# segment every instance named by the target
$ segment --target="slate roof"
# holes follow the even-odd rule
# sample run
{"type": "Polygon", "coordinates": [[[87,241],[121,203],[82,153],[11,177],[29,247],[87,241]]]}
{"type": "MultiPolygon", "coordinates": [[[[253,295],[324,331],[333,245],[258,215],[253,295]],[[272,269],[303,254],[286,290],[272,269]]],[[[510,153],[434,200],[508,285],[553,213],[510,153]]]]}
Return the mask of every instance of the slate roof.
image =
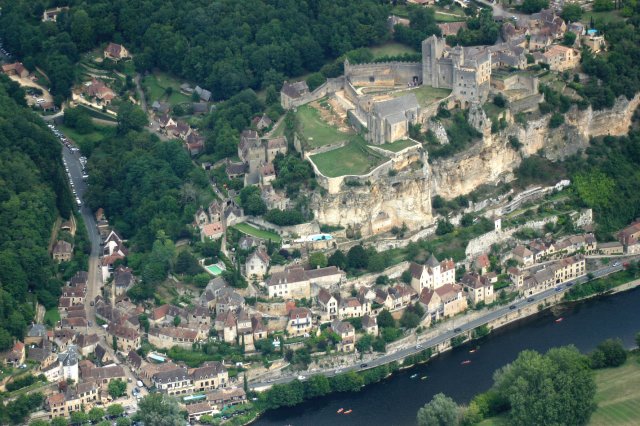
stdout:
{"type": "Polygon", "coordinates": [[[381,117],[389,117],[403,111],[420,108],[417,99],[413,93],[411,93],[400,97],[375,103],[373,108],[375,114],[381,117]]]}

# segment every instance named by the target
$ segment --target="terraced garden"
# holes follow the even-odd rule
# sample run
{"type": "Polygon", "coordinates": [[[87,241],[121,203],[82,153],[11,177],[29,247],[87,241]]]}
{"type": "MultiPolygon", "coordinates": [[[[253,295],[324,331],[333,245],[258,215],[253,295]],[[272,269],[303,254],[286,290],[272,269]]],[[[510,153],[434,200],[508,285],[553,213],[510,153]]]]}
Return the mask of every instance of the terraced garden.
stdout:
{"type": "Polygon", "coordinates": [[[359,136],[351,138],[348,144],[343,147],[319,154],[314,155],[310,157],[313,162],[318,168],[322,174],[328,177],[336,177],[348,175],[362,175],[369,172],[386,160],[384,156],[375,152],[367,146],[363,138],[359,136]]]}

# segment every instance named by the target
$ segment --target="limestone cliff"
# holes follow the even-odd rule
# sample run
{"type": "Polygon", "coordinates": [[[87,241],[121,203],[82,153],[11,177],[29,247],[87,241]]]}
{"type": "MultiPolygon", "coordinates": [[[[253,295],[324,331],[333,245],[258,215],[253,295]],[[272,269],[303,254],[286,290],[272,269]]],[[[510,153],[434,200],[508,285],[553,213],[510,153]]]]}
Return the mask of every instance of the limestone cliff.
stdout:
{"type": "Polygon", "coordinates": [[[513,170],[518,167],[523,158],[543,150],[546,157],[553,160],[561,159],[587,147],[590,137],[606,135],[621,135],[627,133],[634,112],[640,103],[640,93],[631,100],[621,97],[611,110],[594,111],[590,108],[580,112],[575,106],[565,115],[565,124],[555,130],[548,127],[550,115],[531,121],[524,127],[512,122],[505,130],[495,134],[484,134],[484,138],[469,149],[453,157],[434,161],[431,166],[431,174],[432,192],[448,199],[471,192],[480,185],[508,181],[513,178],[513,170]],[[523,145],[518,152],[509,145],[509,136],[516,136],[523,145]]]}
{"type": "Polygon", "coordinates": [[[362,183],[361,186],[350,186],[343,184],[340,193],[317,194],[313,197],[311,205],[317,220],[323,224],[337,225],[359,229],[364,237],[365,236],[387,231],[396,226],[401,227],[404,222],[410,229],[419,229],[432,223],[431,202],[431,193],[427,167],[414,171],[401,172],[392,177],[387,176],[375,178],[362,183]]]}

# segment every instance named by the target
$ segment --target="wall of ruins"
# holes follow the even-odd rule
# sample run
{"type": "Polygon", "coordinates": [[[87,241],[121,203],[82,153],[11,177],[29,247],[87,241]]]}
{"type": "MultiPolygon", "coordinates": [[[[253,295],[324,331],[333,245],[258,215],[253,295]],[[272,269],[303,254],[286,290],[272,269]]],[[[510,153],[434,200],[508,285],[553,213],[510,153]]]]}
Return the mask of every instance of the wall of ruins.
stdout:
{"type": "Polygon", "coordinates": [[[322,98],[328,95],[336,92],[343,89],[345,80],[344,75],[336,78],[330,78],[323,84],[315,89],[315,90],[296,99],[292,99],[290,103],[292,108],[298,107],[304,105],[308,103],[322,98]]]}
{"type": "Polygon", "coordinates": [[[348,80],[352,82],[354,86],[384,86],[405,85],[413,81],[415,76],[420,81],[422,74],[422,66],[421,62],[388,62],[357,64],[351,64],[345,60],[344,74],[348,80]]]}

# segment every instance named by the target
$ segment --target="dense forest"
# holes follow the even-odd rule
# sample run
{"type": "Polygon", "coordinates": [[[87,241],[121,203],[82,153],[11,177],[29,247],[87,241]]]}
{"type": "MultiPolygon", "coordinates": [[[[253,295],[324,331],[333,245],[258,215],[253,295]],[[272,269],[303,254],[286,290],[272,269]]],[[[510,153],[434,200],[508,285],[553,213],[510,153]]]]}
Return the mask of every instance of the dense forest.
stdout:
{"type": "Polygon", "coordinates": [[[1,1],[0,34],[11,51],[21,57],[26,66],[40,65],[54,81],[53,93],[67,97],[74,78],[73,64],[82,52],[111,41],[122,43],[134,53],[137,70],[144,71],[157,67],[210,89],[216,99],[227,98],[245,88],[262,89],[274,84],[278,89],[284,78],[317,70],[326,62],[352,49],[384,41],[388,37],[387,18],[390,6],[376,0],[215,0],[129,0],[55,1],[11,0],[1,1]],[[59,16],[56,22],[40,22],[44,9],[58,5],[72,5],[70,11],[59,16]]]}
{"type": "Polygon", "coordinates": [[[198,205],[207,203],[211,198],[207,177],[202,169],[194,167],[188,154],[177,141],[161,143],[156,136],[142,131],[130,130],[125,133],[121,132],[105,139],[96,145],[89,160],[90,185],[86,201],[93,211],[100,207],[105,209],[114,227],[129,240],[129,244],[134,250],[143,252],[150,251],[159,231],[163,231],[170,239],[175,240],[182,237],[191,237],[185,225],[191,222],[198,205]]]}
{"type": "Polygon", "coordinates": [[[24,99],[24,92],[4,75],[0,75],[0,351],[12,345],[12,336],[22,338],[26,327],[33,317],[36,299],[48,308],[56,307],[62,283],[54,278],[55,268],[47,250],[53,225],[58,215],[68,218],[71,213],[71,201],[61,160],[61,151],[59,143],[38,117],[27,109],[24,99]]]}

